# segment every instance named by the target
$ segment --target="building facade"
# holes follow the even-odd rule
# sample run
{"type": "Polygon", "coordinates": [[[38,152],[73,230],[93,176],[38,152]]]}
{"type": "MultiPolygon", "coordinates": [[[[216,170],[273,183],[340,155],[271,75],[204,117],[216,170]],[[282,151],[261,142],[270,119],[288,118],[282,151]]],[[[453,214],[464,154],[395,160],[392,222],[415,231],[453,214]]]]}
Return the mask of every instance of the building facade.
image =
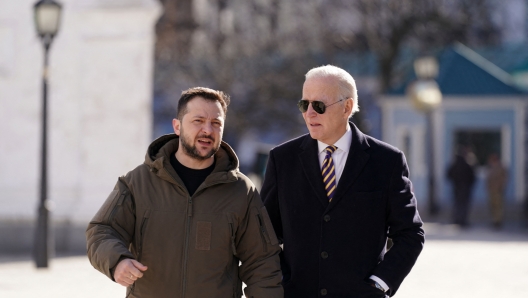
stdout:
{"type": "MultiPolygon", "coordinates": [[[[49,63],[48,123],[48,197],[52,211],[50,215],[57,250],[84,249],[84,228],[111,191],[118,177],[142,162],[145,151],[151,139],[152,121],[151,115],[154,26],[160,12],[159,4],[154,0],[60,0],[63,7],[60,29],[51,47],[49,63]]],[[[0,1],[0,157],[0,251],[25,252],[32,249],[39,196],[41,138],[42,82],[43,48],[37,36],[33,19],[33,6],[36,0],[0,1]]]]}
{"type": "MultiPolygon", "coordinates": [[[[439,66],[439,74],[436,80],[443,95],[443,102],[432,114],[432,126],[434,154],[434,181],[437,188],[436,196],[442,209],[449,211],[453,197],[451,185],[446,176],[447,168],[453,160],[454,152],[461,146],[468,148],[473,152],[477,180],[474,186],[473,197],[474,216],[485,217],[487,210],[487,194],[485,182],[487,158],[492,154],[498,154],[508,173],[508,180],[505,195],[508,210],[512,211],[523,203],[525,196],[525,132],[526,110],[528,106],[528,95],[515,85],[512,77],[507,73],[465,46],[459,44],[444,51],[438,56],[439,66]]],[[[422,198],[421,207],[426,209],[428,202],[428,160],[426,128],[426,116],[414,109],[405,93],[406,85],[383,96],[381,103],[383,118],[382,130],[384,140],[402,149],[405,153],[409,162],[411,177],[417,197],[422,198]]]]}

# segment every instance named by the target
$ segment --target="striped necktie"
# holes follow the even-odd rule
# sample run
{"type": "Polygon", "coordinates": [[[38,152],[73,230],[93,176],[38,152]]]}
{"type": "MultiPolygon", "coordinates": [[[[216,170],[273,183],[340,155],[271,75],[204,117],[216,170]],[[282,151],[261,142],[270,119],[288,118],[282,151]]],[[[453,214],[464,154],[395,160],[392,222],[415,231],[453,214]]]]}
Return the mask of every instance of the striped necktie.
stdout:
{"type": "Polygon", "coordinates": [[[337,150],[336,146],[332,145],[325,148],[326,154],[322,167],[322,174],[323,180],[329,201],[331,203],[334,193],[335,193],[336,183],[335,168],[334,163],[332,158],[332,154],[337,150]]]}

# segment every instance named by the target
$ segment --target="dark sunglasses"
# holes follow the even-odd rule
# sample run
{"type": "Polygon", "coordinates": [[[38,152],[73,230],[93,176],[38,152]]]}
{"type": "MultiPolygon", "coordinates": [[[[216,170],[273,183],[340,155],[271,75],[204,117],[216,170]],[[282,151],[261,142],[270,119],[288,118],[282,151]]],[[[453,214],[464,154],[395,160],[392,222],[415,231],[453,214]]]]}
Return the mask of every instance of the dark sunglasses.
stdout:
{"type": "MultiPolygon", "coordinates": [[[[325,105],[325,103],[320,101],[313,101],[311,102],[313,110],[319,114],[324,114],[326,110],[326,108],[344,100],[348,99],[346,98],[339,100],[329,105],[325,105]]],[[[310,101],[306,100],[300,100],[297,105],[299,109],[302,113],[306,112],[310,103],[310,101]]]]}

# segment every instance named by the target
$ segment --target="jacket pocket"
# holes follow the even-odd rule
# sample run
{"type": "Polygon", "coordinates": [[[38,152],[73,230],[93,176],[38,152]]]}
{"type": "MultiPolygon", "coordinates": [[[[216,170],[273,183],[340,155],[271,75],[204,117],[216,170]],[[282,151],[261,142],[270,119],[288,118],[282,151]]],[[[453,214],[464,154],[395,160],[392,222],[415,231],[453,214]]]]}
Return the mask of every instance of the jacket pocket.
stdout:
{"type": "Polygon", "coordinates": [[[108,218],[108,223],[112,223],[118,210],[122,205],[126,196],[128,195],[128,191],[126,190],[124,190],[117,198],[116,204],[113,207],[109,217],[108,218]]]}
{"type": "Polygon", "coordinates": [[[110,221],[108,220],[110,216],[110,214],[115,213],[114,208],[115,210],[115,204],[119,194],[119,190],[118,189],[114,189],[109,195],[101,207],[95,215],[92,220],[92,221],[100,223],[104,223],[108,224],[110,221]]]}
{"type": "Polygon", "coordinates": [[[228,221],[228,225],[230,233],[230,244],[232,252],[232,254],[236,256],[237,255],[236,244],[236,229],[234,220],[232,214],[228,214],[227,217],[228,221]]]}
{"type": "Polygon", "coordinates": [[[274,245],[278,245],[278,240],[274,231],[273,226],[269,217],[267,210],[265,206],[264,206],[260,208],[260,210],[259,215],[258,213],[259,218],[261,233],[263,234],[264,238],[268,244],[274,245]]]}
{"type": "Polygon", "coordinates": [[[137,261],[140,262],[141,260],[142,255],[143,251],[143,244],[146,232],[146,230],[150,213],[150,210],[146,210],[141,223],[139,231],[138,247],[137,252],[137,261]]]}

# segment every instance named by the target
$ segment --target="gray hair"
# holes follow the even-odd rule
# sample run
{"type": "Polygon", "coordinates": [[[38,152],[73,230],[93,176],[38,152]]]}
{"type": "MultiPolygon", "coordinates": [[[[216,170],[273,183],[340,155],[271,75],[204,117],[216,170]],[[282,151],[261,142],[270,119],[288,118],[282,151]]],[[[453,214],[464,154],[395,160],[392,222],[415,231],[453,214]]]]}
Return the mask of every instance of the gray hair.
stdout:
{"type": "Polygon", "coordinates": [[[336,79],[339,87],[339,92],[341,97],[346,98],[353,98],[353,106],[350,117],[355,113],[359,111],[358,99],[356,86],[355,81],[349,73],[342,69],[338,67],[331,65],[326,65],[314,68],[313,68],[306,73],[305,78],[307,80],[313,78],[332,78],[336,79]]]}

